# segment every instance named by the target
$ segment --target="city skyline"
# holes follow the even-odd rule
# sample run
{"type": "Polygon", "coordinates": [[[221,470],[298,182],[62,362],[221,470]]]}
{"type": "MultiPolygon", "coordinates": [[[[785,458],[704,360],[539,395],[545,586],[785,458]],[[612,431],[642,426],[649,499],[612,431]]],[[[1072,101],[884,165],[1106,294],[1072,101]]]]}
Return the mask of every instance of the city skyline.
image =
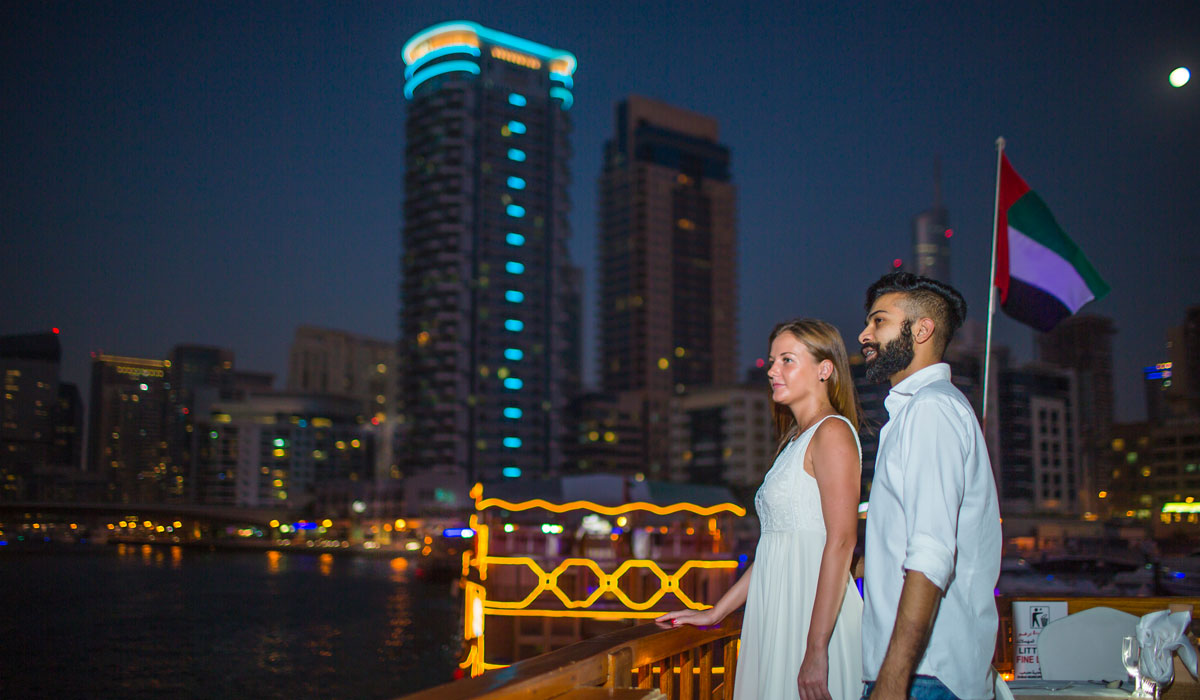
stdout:
{"type": "MultiPolygon", "coordinates": [[[[1200,152],[1196,84],[1170,89],[1165,76],[1177,65],[1193,65],[1199,10],[1183,2],[1138,9],[1110,6],[838,10],[773,5],[719,8],[670,5],[639,8],[639,25],[617,12],[594,18],[586,10],[519,3],[501,8],[466,2],[450,16],[438,8],[239,6],[151,8],[117,5],[12,7],[6,33],[3,203],[6,246],[18,268],[0,281],[0,327],[6,335],[62,328],[64,380],[86,387],[90,351],[161,358],[177,343],[200,343],[232,348],[241,368],[285,373],[288,345],[298,324],[334,327],[373,337],[393,338],[403,152],[403,64],[398,54],[407,36],[431,24],[459,17],[571,51],[580,59],[573,118],[572,258],[585,266],[585,365],[590,385],[596,383],[596,183],[615,102],[640,93],[714,117],[735,160],[739,203],[739,366],[749,366],[774,322],[799,314],[828,318],[851,340],[857,335],[863,288],[911,248],[910,220],[932,200],[928,172],[936,154],[943,158],[943,200],[955,224],[952,282],[966,294],[976,320],[984,317],[997,135],[1008,138],[1008,154],[1113,287],[1113,294],[1083,310],[1113,318],[1117,420],[1142,415],[1141,366],[1166,360],[1166,333],[1200,297],[1200,284],[1185,261],[1198,259],[1193,166],[1200,152]],[[1090,37],[1080,49],[1062,37],[1090,37]]],[[[1033,333],[998,315],[996,340],[1029,357],[1033,333]]]]}

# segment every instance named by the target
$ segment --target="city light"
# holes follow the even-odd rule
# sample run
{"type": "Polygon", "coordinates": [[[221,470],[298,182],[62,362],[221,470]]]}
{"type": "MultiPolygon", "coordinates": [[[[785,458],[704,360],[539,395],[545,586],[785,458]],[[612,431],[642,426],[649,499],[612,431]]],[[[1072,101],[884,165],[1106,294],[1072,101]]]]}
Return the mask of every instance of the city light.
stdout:
{"type": "Polygon", "coordinates": [[[1173,70],[1169,76],[1169,81],[1172,86],[1176,88],[1181,88],[1189,82],[1190,78],[1190,72],[1188,68],[1181,66],[1173,70]]]}

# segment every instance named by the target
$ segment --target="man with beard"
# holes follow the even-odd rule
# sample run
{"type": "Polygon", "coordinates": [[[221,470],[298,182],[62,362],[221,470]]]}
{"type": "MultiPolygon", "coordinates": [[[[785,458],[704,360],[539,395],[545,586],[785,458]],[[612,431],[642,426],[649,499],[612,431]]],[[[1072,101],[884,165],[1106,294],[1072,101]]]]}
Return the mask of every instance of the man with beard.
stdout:
{"type": "Polygon", "coordinates": [[[906,698],[982,700],[993,697],[994,680],[991,665],[998,623],[993,591],[999,572],[1002,539],[996,489],[983,434],[970,403],[950,381],[950,367],[941,360],[948,344],[965,317],[966,305],[961,295],[946,283],[900,271],[884,276],[868,289],[866,327],[859,337],[869,379],[893,385],[884,403],[890,418],[881,431],[868,507],[865,555],[863,641],[865,696],[875,700],[906,698]]]}

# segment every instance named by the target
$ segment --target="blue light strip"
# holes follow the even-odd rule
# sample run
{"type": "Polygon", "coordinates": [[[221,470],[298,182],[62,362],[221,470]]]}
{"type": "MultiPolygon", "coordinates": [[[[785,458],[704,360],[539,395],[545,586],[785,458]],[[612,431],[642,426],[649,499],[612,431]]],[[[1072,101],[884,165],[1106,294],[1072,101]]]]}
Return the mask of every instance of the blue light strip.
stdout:
{"type": "Polygon", "coordinates": [[[524,413],[519,407],[507,407],[503,409],[503,416],[508,419],[520,419],[524,413]]]}
{"type": "Polygon", "coordinates": [[[563,100],[562,109],[567,111],[573,104],[573,94],[568,90],[561,87],[551,87],[549,93],[551,98],[557,98],[563,100]]]}
{"type": "Polygon", "coordinates": [[[521,332],[524,328],[524,323],[517,319],[507,319],[504,323],[505,329],[511,332],[521,332]]]}
{"type": "Polygon", "coordinates": [[[525,267],[523,263],[512,261],[507,261],[505,264],[505,271],[511,274],[517,275],[521,274],[525,271],[525,267]]]}
{"type": "Polygon", "coordinates": [[[477,47],[465,44],[447,46],[431,51],[420,58],[406,68],[405,73],[405,79],[409,80],[420,67],[434,60],[448,55],[463,54],[468,54],[477,58],[481,55],[477,47]]]}
{"type": "Polygon", "coordinates": [[[517,348],[506,348],[504,351],[504,356],[506,360],[515,361],[519,361],[523,359],[523,351],[517,348]]]}
{"type": "Polygon", "coordinates": [[[522,303],[524,300],[524,293],[516,290],[507,290],[505,293],[505,300],[511,303],[522,303]]]}
{"type": "Polygon", "coordinates": [[[517,247],[523,246],[526,240],[524,236],[520,234],[512,232],[506,234],[505,240],[507,244],[517,247]]]}
{"type": "Polygon", "coordinates": [[[520,468],[513,466],[502,468],[501,472],[503,477],[510,478],[516,478],[521,476],[522,472],[520,468]]]}
{"type": "Polygon", "coordinates": [[[513,377],[509,377],[503,380],[503,387],[510,390],[520,390],[523,386],[523,382],[521,379],[513,377]]]}
{"type": "Polygon", "coordinates": [[[530,54],[546,61],[563,60],[567,65],[567,74],[573,74],[577,66],[577,60],[573,54],[499,31],[487,28],[474,22],[464,21],[450,21],[434,25],[418,33],[408,40],[403,47],[401,54],[406,64],[410,63],[411,50],[438,34],[460,31],[473,32],[482,40],[490,44],[501,46],[530,54]]]}
{"type": "Polygon", "coordinates": [[[480,75],[480,68],[476,64],[469,61],[448,61],[431,66],[419,72],[405,84],[404,91],[406,99],[412,99],[415,88],[429,79],[451,72],[466,72],[476,75],[480,75]]]}
{"type": "Polygon", "coordinates": [[[522,178],[514,176],[508,176],[506,183],[509,188],[516,190],[524,190],[526,186],[526,181],[522,178]]]}
{"type": "Polygon", "coordinates": [[[573,78],[568,75],[563,75],[555,73],[551,73],[550,78],[552,81],[559,82],[567,88],[573,88],[573,78]]]}
{"type": "Polygon", "coordinates": [[[521,447],[522,443],[521,439],[516,437],[505,437],[502,442],[505,448],[513,449],[521,447]]]}
{"type": "Polygon", "coordinates": [[[506,206],[506,212],[510,217],[517,218],[521,218],[525,216],[526,211],[524,207],[514,204],[510,204],[506,206]]]}
{"type": "Polygon", "coordinates": [[[523,107],[527,105],[527,99],[522,95],[515,93],[510,93],[507,98],[509,103],[514,106],[523,107]]]}
{"type": "Polygon", "coordinates": [[[527,132],[527,128],[525,124],[519,121],[512,120],[507,123],[507,125],[510,131],[515,134],[524,134],[527,132]]]}
{"type": "Polygon", "coordinates": [[[517,149],[513,148],[508,150],[507,155],[508,158],[516,162],[524,162],[527,157],[524,151],[517,149]]]}

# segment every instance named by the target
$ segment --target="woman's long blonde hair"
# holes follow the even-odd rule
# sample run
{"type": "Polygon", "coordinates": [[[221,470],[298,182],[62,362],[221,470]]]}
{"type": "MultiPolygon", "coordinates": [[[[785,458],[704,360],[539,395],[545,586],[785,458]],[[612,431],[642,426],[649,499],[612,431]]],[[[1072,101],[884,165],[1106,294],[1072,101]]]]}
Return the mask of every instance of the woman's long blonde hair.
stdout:
{"type": "MultiPolygon", "coordinates": [[[[839,331],[829,323],[814,319],[800,318],[778,324],[769,335],[768,348],[782,333],[790,333],[805,346],[818,363],[827,360],[831,361],[833,370],[825,383],[828,398],[834,410],[849,420],[856,432],[860,429],[861,408],[850,372],[846,349],[839,331]]],[[[773,402],[772,411],[777,434],[779,439],[777,453],[791,440],[798,435],[799,429],[794,415],[788,407],[773,402]]]]}

